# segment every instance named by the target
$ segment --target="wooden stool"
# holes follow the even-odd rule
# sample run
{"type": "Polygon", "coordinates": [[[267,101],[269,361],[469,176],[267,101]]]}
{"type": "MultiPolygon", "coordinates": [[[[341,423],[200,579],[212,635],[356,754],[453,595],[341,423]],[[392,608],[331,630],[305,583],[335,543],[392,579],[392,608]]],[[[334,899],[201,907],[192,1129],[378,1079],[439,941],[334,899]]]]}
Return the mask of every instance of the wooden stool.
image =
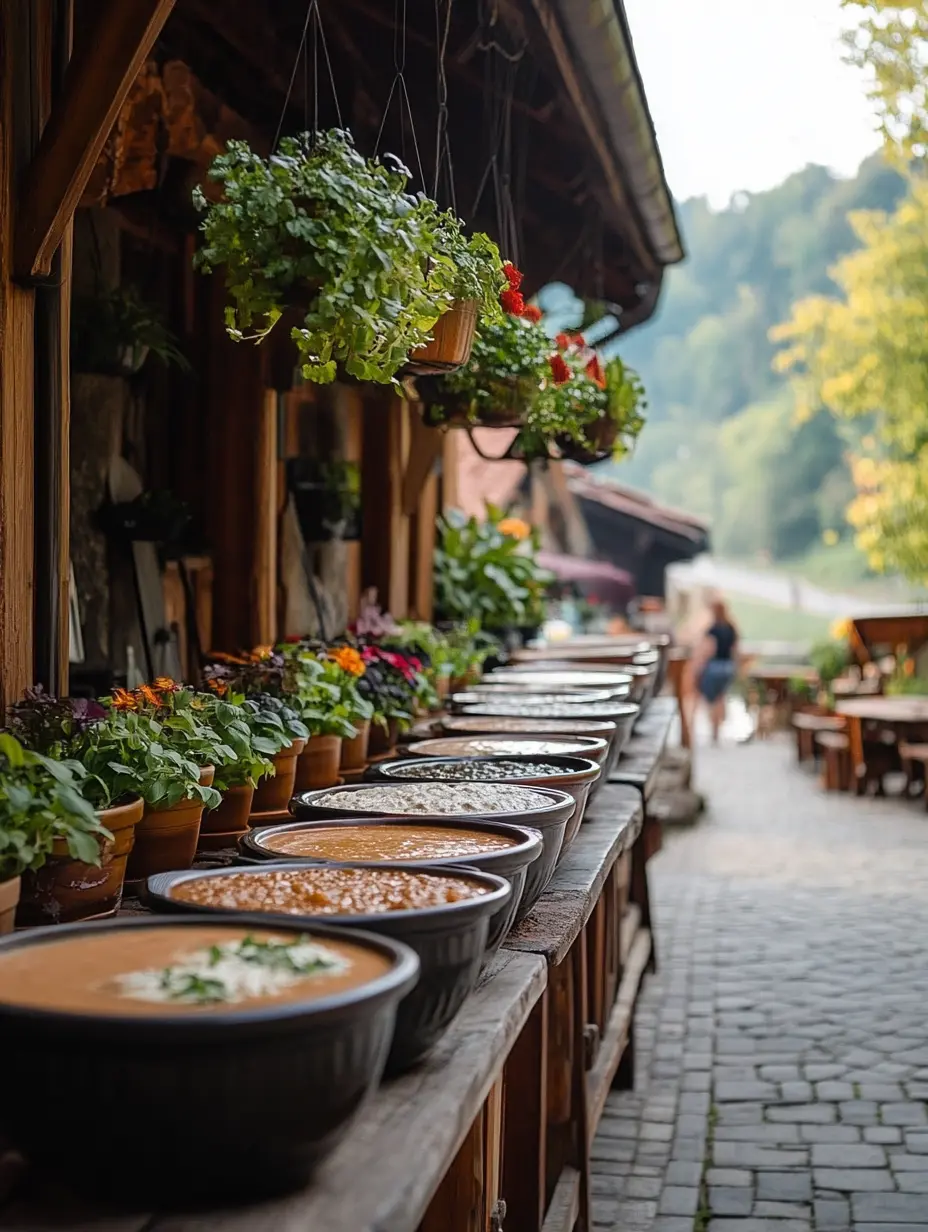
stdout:
{"type": "Polygon", "coordinates": [[[806,711],[799,711],[794,713],[791,721],[797,738],[797,759],[800,764],[816,757],[816,738],[819,733],[842,732],[845,726],[845,720],[840,716],[816,714],[806,711]]]}
{"type": "Polygon", "coordinates": [[[848,737],[844,733],[832,731],[821,731],[815,736],[816,742],[823,752],[824,758],[823,785],[826,791],[849,791],[851,784],[851,762],[848,737]]]}
{"type": "Polygon", "coordinates": [[[900,741],[898,746],[900,759],[910,787],[914,782],[918,782],[925,794],[926,808],[928,808],[928,767],[928,744],[900,741]],[[919,767],[918,773],[915,767],[919,767]]]}

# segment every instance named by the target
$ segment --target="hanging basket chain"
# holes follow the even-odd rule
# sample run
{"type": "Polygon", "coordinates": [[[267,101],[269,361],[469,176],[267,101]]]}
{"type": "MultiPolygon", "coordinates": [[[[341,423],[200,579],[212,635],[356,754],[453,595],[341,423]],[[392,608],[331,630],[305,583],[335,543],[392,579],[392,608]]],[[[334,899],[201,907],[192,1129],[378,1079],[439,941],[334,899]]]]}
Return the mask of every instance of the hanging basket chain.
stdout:
{"type": "Polygon", "coordinates": [[[401,134],[403,130],[404,109],[409,126],[420,182],[424,191],[426,183],[416,131],[415,122],[407,86],[405,81],[407,0],[395,0],[394,41],[394,63],[395,75],[391,85],[377,137],[374,150],[375,156],[379,151],[384,130],[394,96],[398,97],[401,134]]]}
{"type": "Polygon", "coordinates": [[[436,42],[438,51],[437,66],[437,99],[438,105],[436,131],[435,170],[433,197],[438,202],[442,172],[447,176],[448,198],[451,210],[457,216],[457,206],[453,165],[448,127],[449,116],[448,103],[448,85],[446,71],[446,58],[451,26],[453,0],[444,0],[445,6],[444,23],[442,23],[441,6],[443,0],[435,0],[436,42]]]}
{"type": "Polygon", "coordinates": [[[320,14],[318,0],[308,0],[303,26],[272,146],[272,152],[277,150],[297,74],[302,60],[304,71],[304,124],[308,129],[308,36],[312,28],[313,58],[313,126],[311,132],[311,141],[319,128],[319,79],[318,50],[321,43],[326,65],[338,126],[343,127],[342,116],[335,84],[334,74],[320,14]]]}

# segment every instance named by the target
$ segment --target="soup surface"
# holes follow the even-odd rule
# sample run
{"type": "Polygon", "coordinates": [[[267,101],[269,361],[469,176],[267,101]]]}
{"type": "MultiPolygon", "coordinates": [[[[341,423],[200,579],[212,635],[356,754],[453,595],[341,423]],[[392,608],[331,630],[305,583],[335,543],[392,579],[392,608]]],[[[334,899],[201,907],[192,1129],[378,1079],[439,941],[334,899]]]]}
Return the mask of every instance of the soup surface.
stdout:
{"type": "Polygon", "coordinates": [[[331,791],[313,801],[316,806],[395,815],[412,814],[437,814],[456,815],[523,812],[552,806],[551,798],[529,788],[508,785],[415,783],[399,783],[390,785],[365,787],[350,791],[331,791]]]}
{"type": "Polygon", "coordinates": [[[496,761],[484,761],[473,759],[464,758],[449,762],[438,761],[421,763],[407,770],[401,762],[387,771],[391,778],[421,779],[451,781],[497,781],[532,780],[572,773],[563,766],[549,761],[533,760],[518,761],[507,759],[496,761]]]}
{"type": "Polygon", "coordinates": [[[392,824],[380,825],[314,827],[271,835],[261,843],[269,850],[294,856],[312,856],[343,861],[361,860],[370,861],[439,860],[483,853],[515,846],[518,840],[504,835],[474,830],[392,824]]]}
{"type": "Polygon", "coordinates": [[[0,955],[0,1002],[39,1009],[91,1015],[148,1016],[255,1008],[259,1005],[302,1001],[334,994],[383,976],[393,966],[389,957],[354,943],[281,931],[232,929],[206,926],[108,929],[10,950],[0,955]]]}
{"type": "Polygon", "coordinates": [[[468,714],[512,716],[549,716],[555,718],[571,718],[574,711],[580,717],[589,717],[598,716],[609,717],[615,715],[626,703],[622,701],[608,702],[577,702],[573,699],[539,698],[520,700],[511,695],[492,702],[482,698],[480,704],[467,706],[468,714]]]}
{"type": "Polygon", "coordinates": [[[552,720],[523,717],[496,717],[492,718],[463,715],[443,718],[440,723],[444,730],[452,732],[465,732],[486,733],[490,732],[515,733],[540,733],[549,734],[554,730],[569,732],[573,734],[590,734],[603,732],[609,735],[614,729],[612,722],[567,718],[552,720]]]}
{"type": "Polygon", "coordinates": [[[249,911],[265,911],[297,915],[338,915],[375,914],[440,906],[483,895],[488,892],[482,885],[467,879],[429,873],[389,869],[355,869],[311,866],[300,870],[273,869],[183,881],[171,890],[172,898],[208,907],[249,911]]]}
{"type": "Polygon", "coordinates": [[[494,755],[505,756],[584,755],[590,756],[589,745],[573,740],[516,739],[501,737],[486,736],[480,737],[424,741],[411,746],[412,752],[430,756],[475,756],[494,755]]]}

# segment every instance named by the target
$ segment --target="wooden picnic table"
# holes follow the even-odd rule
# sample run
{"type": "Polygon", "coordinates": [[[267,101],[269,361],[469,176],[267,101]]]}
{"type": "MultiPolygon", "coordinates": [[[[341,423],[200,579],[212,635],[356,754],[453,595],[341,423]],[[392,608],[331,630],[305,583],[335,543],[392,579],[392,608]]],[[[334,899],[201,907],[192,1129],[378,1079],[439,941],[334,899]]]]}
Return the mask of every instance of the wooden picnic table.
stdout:
{"type": "MultiPolygon", "coordinates": [[[[417,1070],[384,1084],[305,1189],[286,1198],[244,1208],[195,1213],[101,1211],[84,1205],[36,1175],[31,1193],[29,1172],[0,1216],[1,1232],[295,1232],[488,1232],[504,1226],[507,1232],[552,1232],[589,1227],[589,1148],[610,1086],[632,1084],[635,1008],[644,973],[652,963],[645,863],[643,790],[609,783],[596,796],[572,846],[536,907],[509,937],[440,1044],[417,1070]]],[[[664,704],[655,702],[633,755],[640,782],[650,780],[644,744],[656,762],[664,745],[655,738],[664,704]]]]}
{"type": "Polygon", "coordinates": [[[897,748],[899,739],[917,739],[922,732],[928,733],[928,697],[898,696],[871,696],[836,701],[836,712],[847,719],[847,733],[850,747],[852,787],[857,795],[863,795],[872,784],[881,792],[883,774],[902,768],[897,748]]]}

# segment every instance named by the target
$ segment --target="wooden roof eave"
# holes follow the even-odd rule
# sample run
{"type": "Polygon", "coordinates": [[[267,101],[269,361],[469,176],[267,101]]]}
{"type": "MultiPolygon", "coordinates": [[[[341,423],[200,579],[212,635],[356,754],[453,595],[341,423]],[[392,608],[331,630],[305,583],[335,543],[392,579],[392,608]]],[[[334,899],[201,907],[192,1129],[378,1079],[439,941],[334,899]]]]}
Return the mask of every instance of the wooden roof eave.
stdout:
{"type": "Polygon", "coordinates": [[[636,234],[629,237],[645,270],[655,273],[684,259],[684,250],[625,16],[622,0],[591,0],[579,5],[569,0],[531,0],[550,42],[567,88],[579,112],[608,179],[613,194],[636,234]]]}

